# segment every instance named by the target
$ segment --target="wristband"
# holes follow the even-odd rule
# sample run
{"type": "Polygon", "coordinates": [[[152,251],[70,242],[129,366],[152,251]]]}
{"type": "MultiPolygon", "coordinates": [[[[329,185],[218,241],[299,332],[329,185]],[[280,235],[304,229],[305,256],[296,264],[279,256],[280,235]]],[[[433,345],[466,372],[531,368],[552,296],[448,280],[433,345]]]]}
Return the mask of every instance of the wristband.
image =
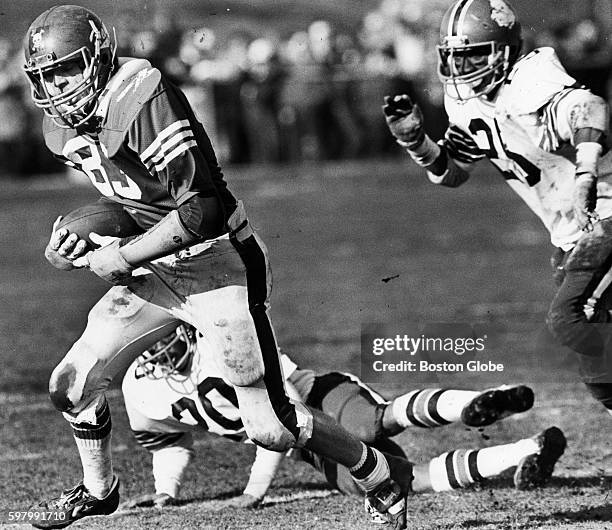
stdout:
{"type": "Polygon", "coordinates": [[[576,146],[576,175],[581,175],[587,173],[597,177],[597,166],[599,158],[602,152],[602,145],[596,142],[582,142],[576,146]]]}
{"type": "Polygon", "coordinates": [[[422,143],[416,147],[399,140],[396,142],[401,146],[405,147],[408,153],[417,164],[424,167],[432,164],[440,155],[441,151],[440,146],[436,143],[426,134],[422,143]]]}

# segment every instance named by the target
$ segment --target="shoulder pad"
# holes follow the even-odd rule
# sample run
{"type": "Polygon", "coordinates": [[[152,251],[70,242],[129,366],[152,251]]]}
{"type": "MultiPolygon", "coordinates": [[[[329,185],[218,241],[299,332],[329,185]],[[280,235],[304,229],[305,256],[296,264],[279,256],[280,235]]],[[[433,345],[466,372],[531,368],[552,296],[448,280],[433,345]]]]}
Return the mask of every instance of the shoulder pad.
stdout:
{"type": "Polygon", "coordinates": [[[122,59],[120,67],[111,79],[106,90],[101,96],[100,104],[97,115],[103,118],[102,128],[105,132],[106,140],[106,146],[110,155],[114,154],[122,143],[125,133],[146,102],[150,100],[160,86],[161,74],[159,70],[151,66],[148,60],[140,59],[122,59]]]}
{"type": "Polygon", "coordinates": [[[509,83],[504,86],[497,103],[498,108],[501,104],[509,113],[514,115],[527,114],[535,112],[551,100],[557,93],[565,88],[578,86],[577,81],[567,73],[561,64],[554,49],[549,47],[543,47],[533,51],[518,61],[514,67],[509,77],[509,83]]]}

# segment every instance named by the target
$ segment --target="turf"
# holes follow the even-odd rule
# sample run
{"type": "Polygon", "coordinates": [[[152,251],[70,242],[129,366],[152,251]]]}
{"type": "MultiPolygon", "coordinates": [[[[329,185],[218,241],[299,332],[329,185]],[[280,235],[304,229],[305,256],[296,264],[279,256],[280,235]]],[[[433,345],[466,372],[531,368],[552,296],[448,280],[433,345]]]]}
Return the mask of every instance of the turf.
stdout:
{"type": "MultiPolygon", "coordinates": [[[[516,492],[507,478],[452,493],[409,497],[410,529],[515,529],[540,528],[593,529],[612,528],[610,419],[576,380],[570,355],[550,341],[542,324],[553,289],[547,260],[552,249],[542,225],[512,193],[496,173],[485,165],[465,187],[450,191],[430,185],[405,159],[399,160],[286,167],[235,167],[226,171],[232,189],[245,200],[251,218],[269,247],[275,276],[272,315],[281,346],[301,364],[321,370],[340,369],[360,373],[360,325],[374,322],[393,323],[393,327],[436,322],[469,324],[489,334],[491,347],[513,368],[504,374],[489,374],[453,380],[464,387],[522,380],[536,389],[535,409],[482,430],[451,426],[433,431],[415,430],[397,437],[413,461],[421,461],[457,447],[481,447],[529,436],[554,423],[565,431],[569,444],[550,485],[536,492],[516,492]]],[[[107,287],[87,272],[62,273],[47,265],[42,254],[54,217],[96,197],[88,188],[62,178],[0,183],[0,210],[2,259],[0,336],[2,340],[0,384],[0,523],[7,522],[7,510],[24,510],[34,501],[71,485],[80,478],[80,465],[68,427],[44,395],[49,374],[83,327],[88,309],[107,287]]],[[[254,448],[203,435],[198,440],[196,461],[188,476],[181,505],[161,511],[139,509],[76,523],[81,528],[369,528],[360,499],[343,497],[328,490],[322,477],[306,465],[286,460],[270,493],[272,502],[257,510],[215,511],[214,500],[238,493],[245,483],[254,448]]],[[[130,437],[120,397],[113,390],[111,399],[114,427],[113,442],[123,498],[152,490],[149,458],[130,437]]],[[[375,385],[388,396],[407,390],[417,383],[408,379],[375,385]]]]}

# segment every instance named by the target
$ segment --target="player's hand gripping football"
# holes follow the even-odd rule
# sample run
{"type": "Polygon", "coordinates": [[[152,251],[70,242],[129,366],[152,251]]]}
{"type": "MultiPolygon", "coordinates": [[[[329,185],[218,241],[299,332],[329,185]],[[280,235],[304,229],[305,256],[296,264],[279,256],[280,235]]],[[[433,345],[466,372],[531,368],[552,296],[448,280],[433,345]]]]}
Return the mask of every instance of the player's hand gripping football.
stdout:
{"type": "Polygon", "coordinates": [[[88,235],[94,244],[100,245],[100,248],[88,253],[75,261],[74,265],[80,267],[87,267],[99,277],[115,285],[125,285],[131,281],[133,271],[134,267],[127,262],[120,253],[119,249],[120,238],[109,236],[102,236],[93,232],[88,235]]]}
{"type": "Polygon", "coordinates": [[[588,232],[592,231],[594,225],[599,219],[598,215],[595,209],[597,201],[597,178],[590,173],[584,173],[576,176],[573,197],[573,210],[576,221],[581,230],[588,232]]]}
{"type": "Polygon", "coordinates": [[[421,111],[418,105],[414,103],[407,94],[392,96],[385,96],[383,110],[387,124],[391,132],[396,139],[409,149],[415,149],[423,143],[425,136],[425,132],[423,126],[424,119],[421,111]]]}
{"type": "Polygon", "coordinates": [[[52,233],[48,244],[45,250],[45,257],[53,266],[61,270],[71,270],[79,267],[75,264],[75,260],[84,255],[87,250],[87,242],[79,238],[77,234],[69,232],[66,228],[57,228],[64,217],[59,216],[53,224],[52,233]]]}

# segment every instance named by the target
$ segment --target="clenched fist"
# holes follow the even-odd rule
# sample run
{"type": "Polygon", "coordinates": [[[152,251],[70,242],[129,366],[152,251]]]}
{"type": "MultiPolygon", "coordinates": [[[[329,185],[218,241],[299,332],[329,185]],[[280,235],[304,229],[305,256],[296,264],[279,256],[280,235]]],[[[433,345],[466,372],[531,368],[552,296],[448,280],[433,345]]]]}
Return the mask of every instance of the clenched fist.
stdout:
{"type": "Polygon", "coordinates": [[[423,115],[418,105],[414,103],[407,94],[392,96],[385,96],[383,110],[387,124],[393,136],[407,148],[413,150],[417,148],[423,143],[425,136],[425,132],[423,126],[423,115]]]}

